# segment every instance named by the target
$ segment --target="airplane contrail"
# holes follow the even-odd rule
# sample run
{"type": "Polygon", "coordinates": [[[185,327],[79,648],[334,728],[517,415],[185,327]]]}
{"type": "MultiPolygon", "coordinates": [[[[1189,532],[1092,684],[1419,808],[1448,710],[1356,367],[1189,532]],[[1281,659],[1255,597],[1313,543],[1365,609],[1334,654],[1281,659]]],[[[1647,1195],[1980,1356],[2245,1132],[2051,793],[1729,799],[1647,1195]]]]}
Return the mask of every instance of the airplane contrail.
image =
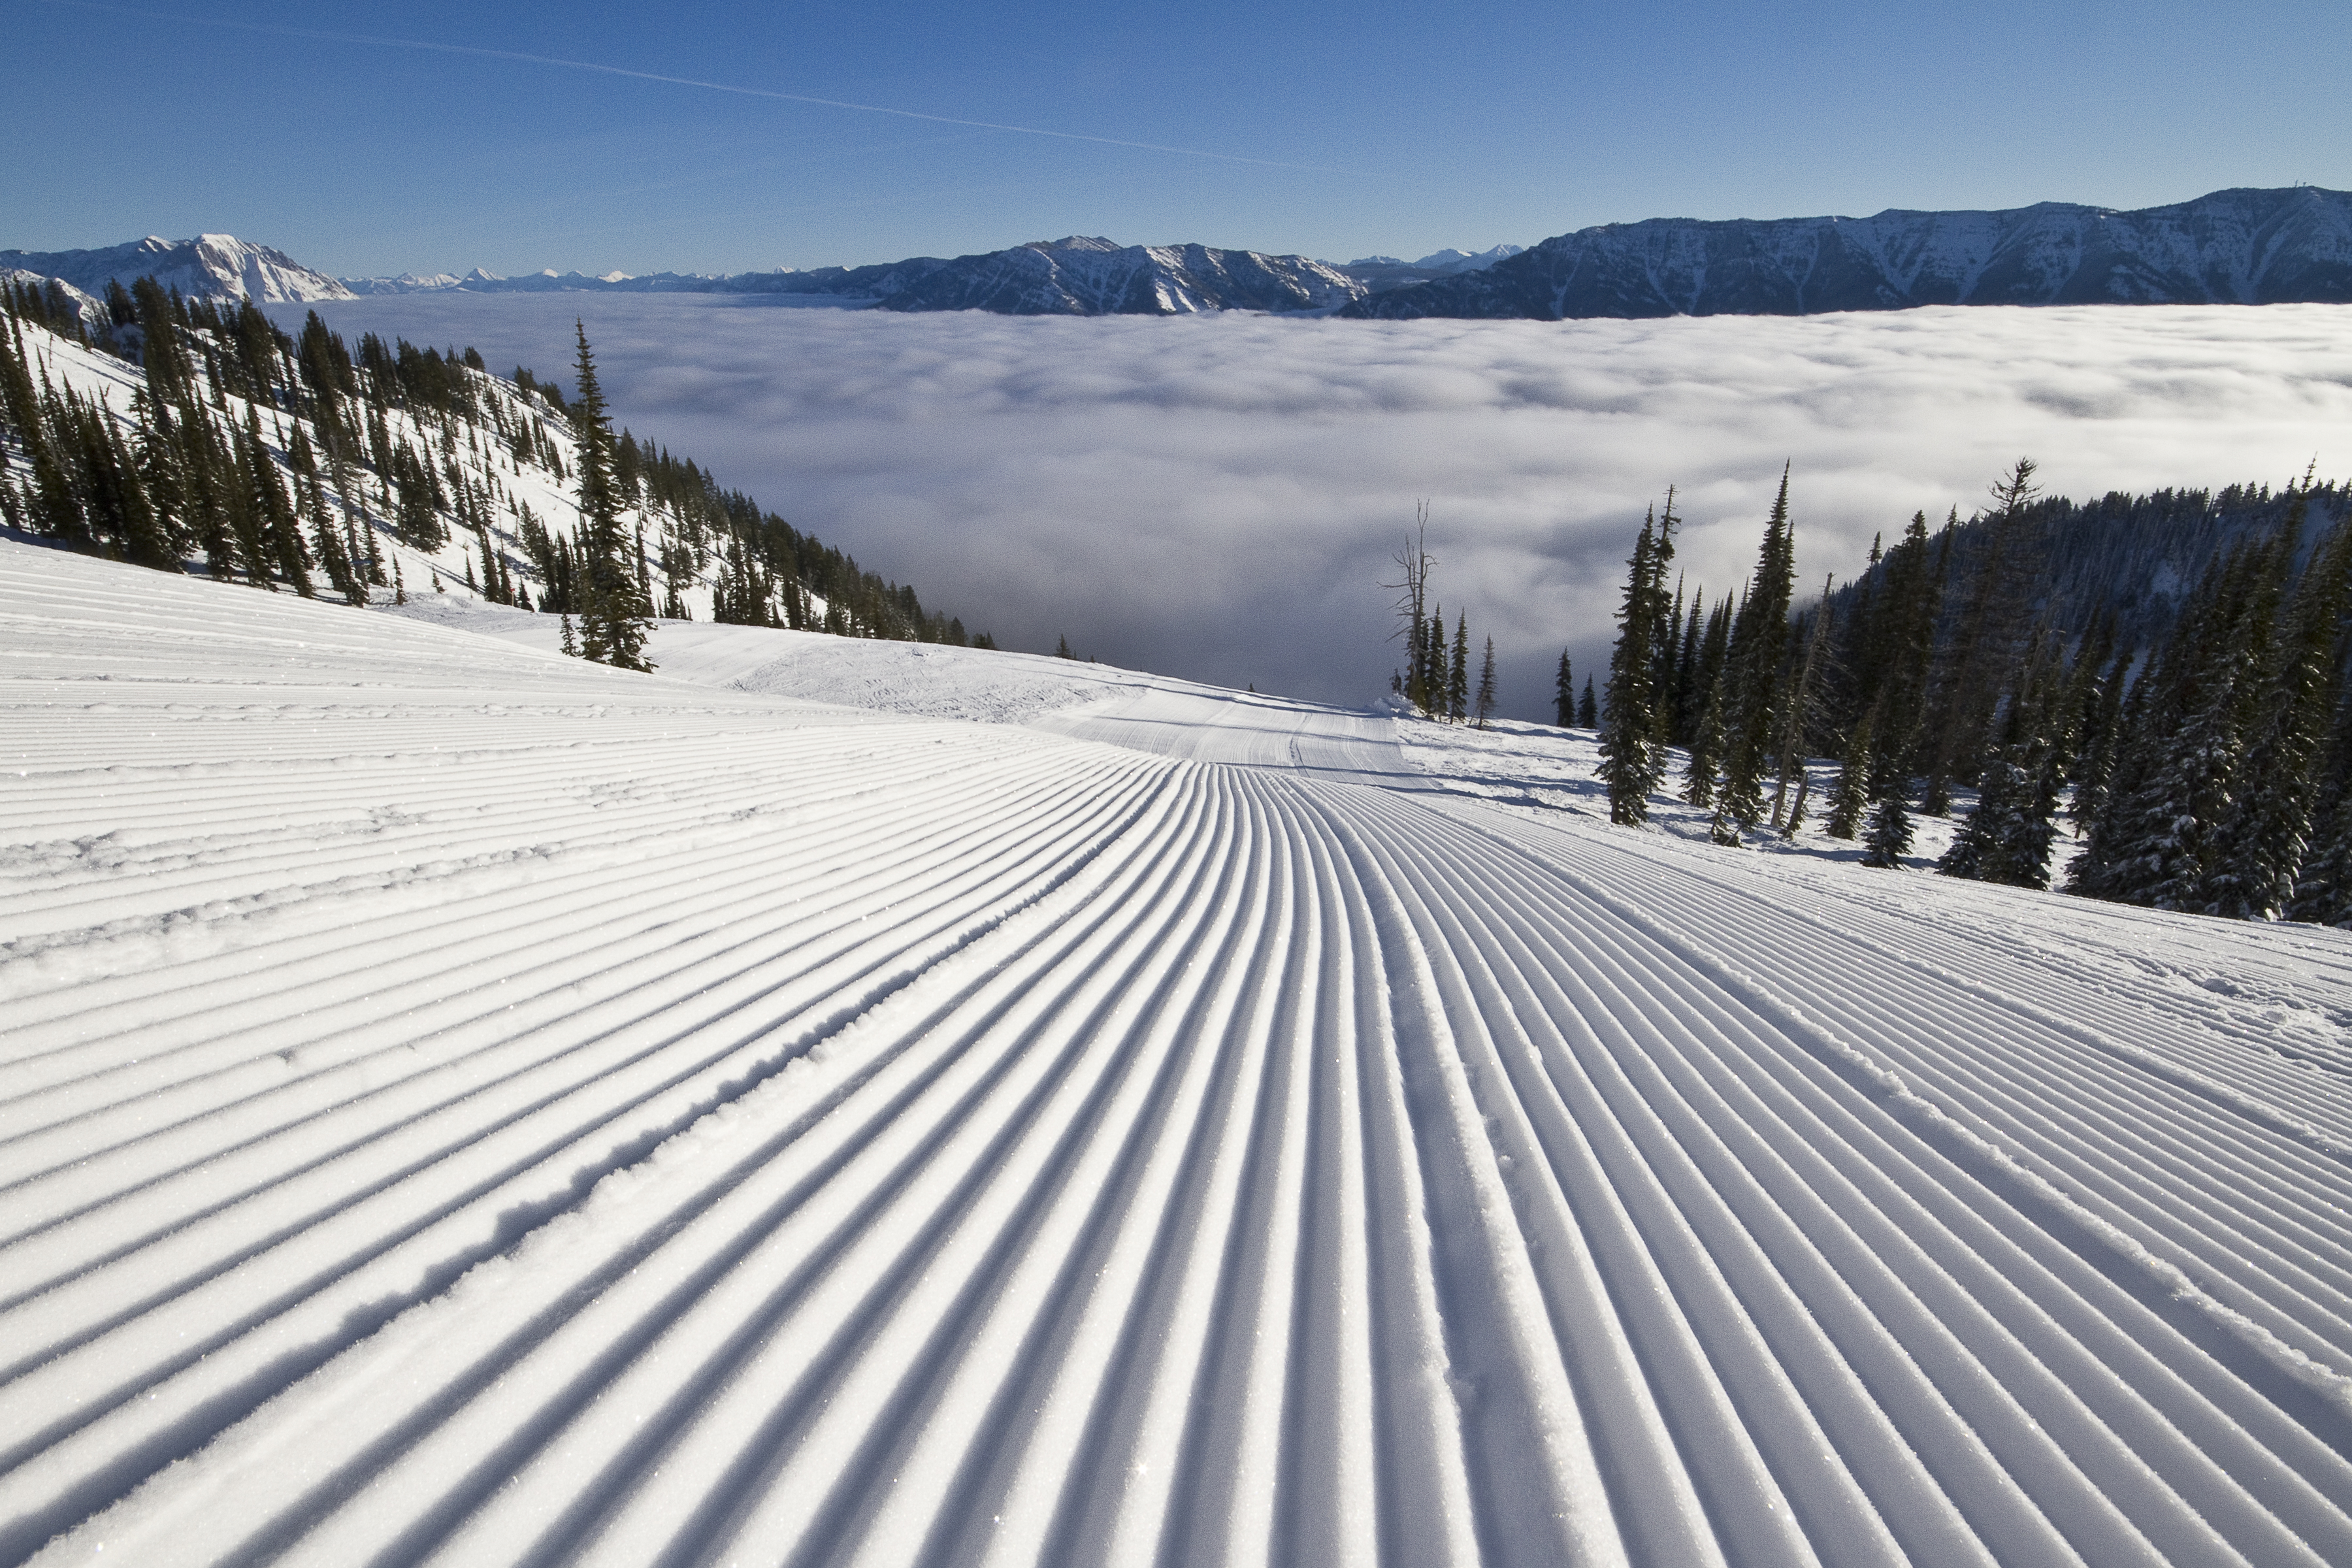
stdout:
{"type": "Polygon", "coordinates": [[[490,58],[595,73],[750,97],[889,116],[938,123],[1309,173],[1338,174],[1343,171],[1202,150],[1040,128],[980,121],[645,71],[589,61],[432,41],[310,29],[163,13],[85,0],[41,0],[44,4],[163,21],[305,39],[490,58]]]}

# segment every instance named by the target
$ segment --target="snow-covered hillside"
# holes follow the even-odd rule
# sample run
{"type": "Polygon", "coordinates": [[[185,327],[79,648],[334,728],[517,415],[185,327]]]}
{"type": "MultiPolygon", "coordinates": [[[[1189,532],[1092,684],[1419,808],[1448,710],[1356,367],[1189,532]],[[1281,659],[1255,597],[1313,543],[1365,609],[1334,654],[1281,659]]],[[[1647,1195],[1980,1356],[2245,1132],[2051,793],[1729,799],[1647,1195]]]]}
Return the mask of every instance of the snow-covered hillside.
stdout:
{"type": "Polygon", "coordinates": [[[154,236],[107,247],[55,252],[0,251],[0,267],[58,279],[92,296],[103,296],[110,281],[127,287],[139,277],[152,276],[165,289],[177,289],[184,297],[233,301],[247,296],[258,302],[348,300],[355,296],[337,279],[301,265],[281,251],[224,234],[208,234],[173,242],[154,236]]]}
{"type": "Polygon", "coordinates": [[[7,544],[0,580],[0,1561],[204,1563],[2338,1563],[2352,1560],[2352,936],[2200,921],[1611,829],[1531,790],[1464,789],[1415,723],[1014,655],[666,623],[637,677],[527,647],[545,618],[415,605],[479,632],[7,544]]]}
{"type": "MultiPolygon", "coordinates": [[[[555,384],[490,375],[479,356],[362,335],[354,355],[311,314],[298,343],[247,303],[229,312],[161,301],[153,309],[183,312],[164,348],[105,353],[109,341],[142,342],[147,325],[114,322],[102,302],[96,332],[57,315],[0,321],[0,511],[9,528],[112,556],[247,582],[259,588],[400,604],[428,591],[576,617],[584,609],[586,544],[579,501],[580,432],[555,384]]],[[[618,502],[614,570],[635,577],[643,605],[668,616],[814,627],[842,635],[993,645],[885,580],[657,446],[604,433],[618,502]]]]}

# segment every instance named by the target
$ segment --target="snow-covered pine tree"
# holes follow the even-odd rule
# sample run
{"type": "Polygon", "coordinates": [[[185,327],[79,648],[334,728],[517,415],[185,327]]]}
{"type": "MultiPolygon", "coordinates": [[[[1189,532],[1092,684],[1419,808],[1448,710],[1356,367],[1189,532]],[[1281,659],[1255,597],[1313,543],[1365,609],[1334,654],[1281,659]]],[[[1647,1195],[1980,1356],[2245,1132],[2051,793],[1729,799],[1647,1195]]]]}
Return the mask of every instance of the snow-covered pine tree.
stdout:
{"type": "Polygon", "coordinates": [[[628,556],[620,517],[620,499],[613,468],[612,434],[583,321],[575,321],[578,397],[573,405],[584,576],[581,625],[583,657],[625,669],[650,670],[643,651],[650,628],[650,606],[641,601],[637,575],[628,556]]]}
{"type": "Polygon", "coordinates": [[[1882,796],[1872,810],[1866,830],[1861,865],[1877,868],[1901,868],[1903,857],[1909,853],[1914,837],[1909,811],[1900,793],[1882,796]]]}
{"type": "MultiPolygon", "coordinates": [[[[2338,524],[2316,549],[2280,622],[2250,718],[2249,738],[2235,805],[2216,837],[2203,901],[2210,912],[2238,918],[2273,919],[2294,900],[2321,782],[2319,772],[2343,689],[2338,639],[2352,590],[2352,520],[2338,524]]],[[[2289,542],[2280,552],[2282,569],[2291,563],[2293,540],[2308,516],[2309,474],[2284,528],[2289,542]]]]}
{"type": "Polygon", "coordinates": [[[2246,544],[2215,563],[2131,704],[2132,731],[2120,752],[2107,802],[2070,868],[2070,890],[2112,900],[2183,910],[2199,908],[2217,831],[2233,799],[2255,649],[2268,640],[2284,558],[2292,558],[2293,543],[2273,540],[2246,544]]]}
{"type": "Polygon", "coordinates": [[[2284,918],[2333,926],[2352,925],[2352,696],[2339,700],[2328,752],[2315,800],[2309,839],[2284,918]]]}

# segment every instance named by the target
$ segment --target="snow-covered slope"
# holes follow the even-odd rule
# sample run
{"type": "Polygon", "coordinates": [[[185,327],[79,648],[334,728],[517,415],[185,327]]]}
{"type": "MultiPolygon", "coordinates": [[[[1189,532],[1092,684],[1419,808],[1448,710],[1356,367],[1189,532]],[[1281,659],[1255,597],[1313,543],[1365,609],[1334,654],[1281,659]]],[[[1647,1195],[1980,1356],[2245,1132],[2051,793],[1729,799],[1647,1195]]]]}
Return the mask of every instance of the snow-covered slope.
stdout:
{"type": "Polygon", "coordinates": [[[7,545],[0,574],[0,1561],[199,1563],[2336,1563],[2352,1560],[2352,938],[2154,914],[1622,832],[1506,791],[1475,800],[1414,763],[1404,722],[1033,658],[703,626],[661,627],[654,677],[626,676],[463,630],[7,545]]]}
{"type": "MultiPolygon", "coordinates": [[[[474,404],[467,418],[455,421],[419,403],[375,409],[388,453],[398,447],[418,454],[416,472],[436,470],[440,541],[395,528],[391,479],[363,455],[354,462],[358,480],[328,501],[335,525],[348,531],[355,555],[375,555],[382,570],[372,592],[380,602],[429,594],[480,602],[494,566],[544,608],[551,606],[549,566],[532,539],[574,542],[581,529],[575,479],[580,447],[569,417],[544,395],[450,360],[448,374],[465,377],[474,404]]],[[[620,510],[624,532],[646,542],[655,600],[699,619],[713,616],[729,575],[729,542],[701,520],[639,488],[620,510]]],[[[148,437],[134,414],[146,383],[138,365],[28,322],[20,324],[31,376],[110,413],[126,449],[143,449],[148,437]]],[[[314,410],[307,418],[275,402],[222,390],[205,400],[236,427],[251,418],[281,485],[291,480],[290,454],[298,429],[320,447],[314,410]]],[[[857,609],[799,583],[769,584],[777,602],[797,595],[795,612],[809,625],[828,625],[849,635],[921,636],[921,626],[859,624],[857,609]]],[[[0,480],[30,498],[24,459],[0,451],[0,480]]],[[[854,575],[854,563],[844,562],[843,582],[854,575]]],[[[31,515],[29,498],[14,515],[31,515]]]]}
{"type": "Polygon", "coordinates": [[[1483,269],[1368,298],[1343,313],[1397,320],[1425,317],[1634,318],[1685,314],[1801,314],[1937,304],[2264,303],[2352,300],[2352,193],[2300,187],[2223,190],[2180,204],[2127,212],[2055,202],[2004,211],[1923,212],[1891,209],[1865,218],[1816,217],[1765,221],[1665,219],[1595,226],[1556,237],[1483,269]]]}
{"type": "Polygon", "coordinates": [[[174,242],[153,237],[103,248],[43,253],[16,250],[0,251],[0,268],[14,268],[61,279],[91,295],[102,296],[110,280],[127,287],[140,276],[153,276],[165,289],[176,289],[184,297],[234,300],[248,295],[257,302],[347,300],[355,296],[339,281],[303,266],[278,250],[224,235],[208,235],[174,242]]]}

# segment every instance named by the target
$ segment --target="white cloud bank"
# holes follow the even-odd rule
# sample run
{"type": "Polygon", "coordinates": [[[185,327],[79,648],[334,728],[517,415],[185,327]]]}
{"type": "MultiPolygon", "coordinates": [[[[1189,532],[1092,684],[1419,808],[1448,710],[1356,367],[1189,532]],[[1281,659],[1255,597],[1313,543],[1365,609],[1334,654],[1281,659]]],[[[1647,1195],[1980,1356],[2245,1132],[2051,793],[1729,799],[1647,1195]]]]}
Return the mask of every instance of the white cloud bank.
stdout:
{"type": "Polygon", "coordinates": [[[569,376],[573,316],[584,317],[615,417],[1012,647],[1050,650],[1057,635],[1109,661],[1208,680],[1356,701],[1383,690],[1397,657],[1381,581],[1419,497],[1430,500],[1437,597],[1496,639],[1509,714],[1547,716],[1552,668],[1565,645],[1582,676],[1604,662],[1622,562],[1646,506],[1674,483],[1687,523],[1678,562],[1714,593],[1745,575],[1784,458],[1790,461],[1801,575],[1858,570],[1874,531],[1895,534],[1915,510],[1969,511],[1995,475],[2025,454],[2062,494],[2287,479],[2315,457],[2324,476],[2352,469],[2352,307],[1931,309],[1878,315],[1569,322],[1357,322],[1256,317],[1034,319],[789,308],[710,296],[436,296],[377,297],[320,308],[333,327],[480,349],[492,366],[569,376]]]}

